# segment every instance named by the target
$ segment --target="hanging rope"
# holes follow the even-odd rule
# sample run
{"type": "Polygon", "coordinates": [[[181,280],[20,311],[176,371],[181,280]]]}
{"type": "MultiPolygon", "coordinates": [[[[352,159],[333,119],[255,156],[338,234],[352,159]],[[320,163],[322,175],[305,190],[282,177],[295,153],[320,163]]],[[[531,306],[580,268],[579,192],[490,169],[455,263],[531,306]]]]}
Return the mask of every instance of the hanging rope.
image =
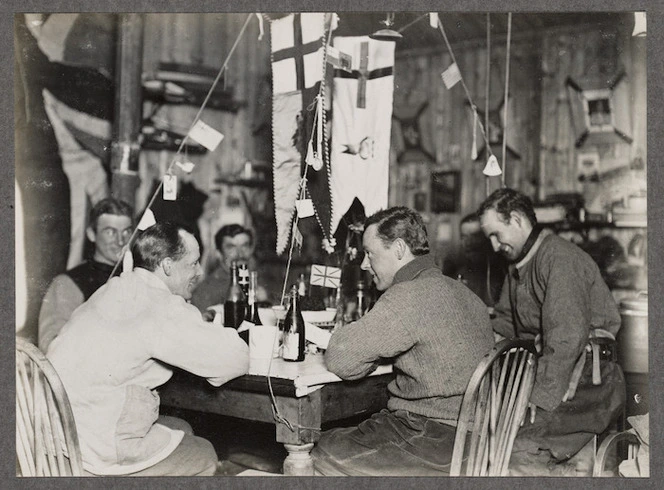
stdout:
{"type": "MultiPolygon", "coordinates": [[[[489,129],[489,114],[490,106],[489,101],[490,97],[491,63],[491,37],[490,33],[491,29],[490,18],[490,13],[486,13],[486,30],[487,44],[486,67],[485,105],[485,127],[489,129]]],[[[485,176],[485,194],[487,198],[490,191],[490,180],[489,176],[485,176]]]]}
{"type": "MultiPolygon", "coordinates": [[[[489,107],[491,71],[491,32],[490,13],[486,13],[486,32],[487,44],[486,67],[485,107],[485,124],[488,129],[489,127],[489,107]]],[[[486,289],[490,307],[494,307],[494,300],[492,296],[491,285],[491,265],[490,260],[487,259],[486,282],[486,289]]],[[[485,196],[488,197],[490,190],[490,177],[485,175],[485,196]]]]}
{"type": "MultiPolygon", "coordinates": [[[[197,113],[188,129],[167,169],[166,174],[170,174],[177,160],[189,138],[189,133],[199,119],[218,83],[239,43],[244,33],[253,14],[249,14],[246,19],[237,37],[228,54],[197,113]]],[[[161,179],[158,186],[144,210],[143,215],[148,211],[156,199],[163,186],[163,179],[161,179]]],[[[136,226],[133,231],[126,245],[128,251],[130,246],[138,231],[138,226],[136,226]]],[[[124,260],[120,257],[116,262],[108,280],[114,275],[119,265],[124,260]]]]}
{"type": "MultiPolygon", "coordinates": [[[[438,28],[442,35],[444,40],[453,63],[458,65],[452,49],[445,32],[442,22],[439,17],[438,22],[438,28]]],[[[463,87],[468,101],[473,111],[476,112],[477,108],[474,102],[466,85],[462,74],[460,74],[460,81],[463,87]]],[[[483,138],[489,155],[493,155],[487,136],[484,125],[479,121],[480,130],[483,138]]]]}
{"type": "Polygon", "coordinates": [[[501,176],[502,182],[502,187],[506,187],[505,183],[506,167],[506,147],[508,128],[507,120],[509,103],[508,105],[509,86],[510,64],[511,36],[511,28],[512,14],[510,11],[508,14],[507,36],[506,47],[506,59],[505,84],[504,101],[503,124],[502,160],[503,171],[501,176]]]}

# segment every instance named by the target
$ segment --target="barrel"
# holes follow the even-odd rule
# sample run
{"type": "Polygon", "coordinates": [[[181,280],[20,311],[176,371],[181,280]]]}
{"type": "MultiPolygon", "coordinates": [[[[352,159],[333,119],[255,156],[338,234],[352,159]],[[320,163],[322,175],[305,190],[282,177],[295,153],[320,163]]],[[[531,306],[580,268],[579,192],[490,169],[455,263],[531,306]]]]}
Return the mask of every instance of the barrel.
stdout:
{"type": "Polygon", "coordinates": [[[648,373],[648,307],[647,294],[640,294],[634,298],[624,299],[620,305],[620,311],[622,323],[617,339],[618,343],[618,356],[619,362],[625,372],[636,373],[648,373]]]}
{"type": "Polygon", "coordinates": [[[647,293],[641,293],[634,297],[625,299],[620,303],[621,327],[617,337],[618,349],[618,360],[624,372],[627,392],[626,409],[626,416],[647,414],[649,410],[648,353],[648,308],[647,293]]]}

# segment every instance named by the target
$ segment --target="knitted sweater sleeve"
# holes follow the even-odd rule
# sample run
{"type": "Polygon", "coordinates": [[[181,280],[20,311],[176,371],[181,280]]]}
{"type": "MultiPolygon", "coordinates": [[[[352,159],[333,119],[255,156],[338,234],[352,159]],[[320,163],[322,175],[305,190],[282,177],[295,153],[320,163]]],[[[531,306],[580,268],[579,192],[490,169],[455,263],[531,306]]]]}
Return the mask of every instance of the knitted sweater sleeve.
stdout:
{"type": "Polygon", "coordinates": [[[403,321],[399,320],[401,315],[397,312],[393,301],[396,291],[387,291],[371,310],[358,321],[339,327],[334,331],[325,354],[325,361],[328,369],[341,378],[350,380],[362,378],[375,370],[381,359],[387,359],[392,358],[409,349],[415,344],[403,321]]]}

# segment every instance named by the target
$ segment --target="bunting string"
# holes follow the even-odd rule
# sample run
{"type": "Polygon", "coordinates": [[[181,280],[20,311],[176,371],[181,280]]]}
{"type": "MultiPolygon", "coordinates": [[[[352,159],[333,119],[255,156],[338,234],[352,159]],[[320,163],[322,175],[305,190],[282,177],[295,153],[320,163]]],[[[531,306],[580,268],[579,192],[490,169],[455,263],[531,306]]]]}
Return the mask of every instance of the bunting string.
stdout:
{"type": "Polygon", "coordinates": [[[506,47],[506,59],[505,82],[504,100],[503,123],[502,159],[503,166],[503,171],[501,176],[502,182],[502,186],[505,187],[506,161],[506,147],[508,128],[507,119],[509,103],[508,105],[509,86],[510,64],[511,36],[511,26],[512,14],[510,11],[508,14],[507,34],[506,47]]]}
{"type": "MultiPolygon", "coordinates": [[[[442,22],[439,17],[438,22],[438,30],[442,35],[453,63],[458,65],[457,61],[444,29],[442,22]]],[[[460,74],[460,80],[465,92],[468,101],[473,111],[478,110],[473,100],[462,74],[460,74]]],[[[478,121],[479,128],[485,143],[485,147],[489,155],[493,155],[488,139],[484,125],[478,121]]]]}
{"type": "MultiPolygon", "coordinates": [[[[170,174],[189,138],[189,133],[198,121],[218,83],[238,45],[244,33],[253,14],[249,14],[246,19],[225,60],[218,72],[206,96],[188,129],[167,169],[166,174],[170,174]]],[[[148,211],[162,190],[164,180],[160,180],[159,184],[144,210],[143,215],[148,211]]],[[[129,250],[133,241],[139,230],[138,226],[136,226],[127,242],[126,247],[129,250]]],[[[114,276],[123,259],[119,258],[116,262],[108,279],[114,276]]]]}

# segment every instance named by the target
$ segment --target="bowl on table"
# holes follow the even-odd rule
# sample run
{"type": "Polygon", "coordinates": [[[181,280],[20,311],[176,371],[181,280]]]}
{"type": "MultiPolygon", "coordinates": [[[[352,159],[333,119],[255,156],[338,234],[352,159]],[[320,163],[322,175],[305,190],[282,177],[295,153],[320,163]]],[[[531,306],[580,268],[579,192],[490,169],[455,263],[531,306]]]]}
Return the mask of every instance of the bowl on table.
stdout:
{"type": "Polygon", "coordinates": [[[279,305],[266,308],[259,307],[258,310],[259,317],[263,325],[277,325],[278,321],[284,319],[286,315],[286,309],[282,306],[279,305]]]}
{"type": "Polygon", "coordinates": [[[334,321],[337,312],[336,308],[327,308],[324,310],[312,310],[302,311],[302,315],[305,322],[316,324],[328,324],[334,321]]]}

